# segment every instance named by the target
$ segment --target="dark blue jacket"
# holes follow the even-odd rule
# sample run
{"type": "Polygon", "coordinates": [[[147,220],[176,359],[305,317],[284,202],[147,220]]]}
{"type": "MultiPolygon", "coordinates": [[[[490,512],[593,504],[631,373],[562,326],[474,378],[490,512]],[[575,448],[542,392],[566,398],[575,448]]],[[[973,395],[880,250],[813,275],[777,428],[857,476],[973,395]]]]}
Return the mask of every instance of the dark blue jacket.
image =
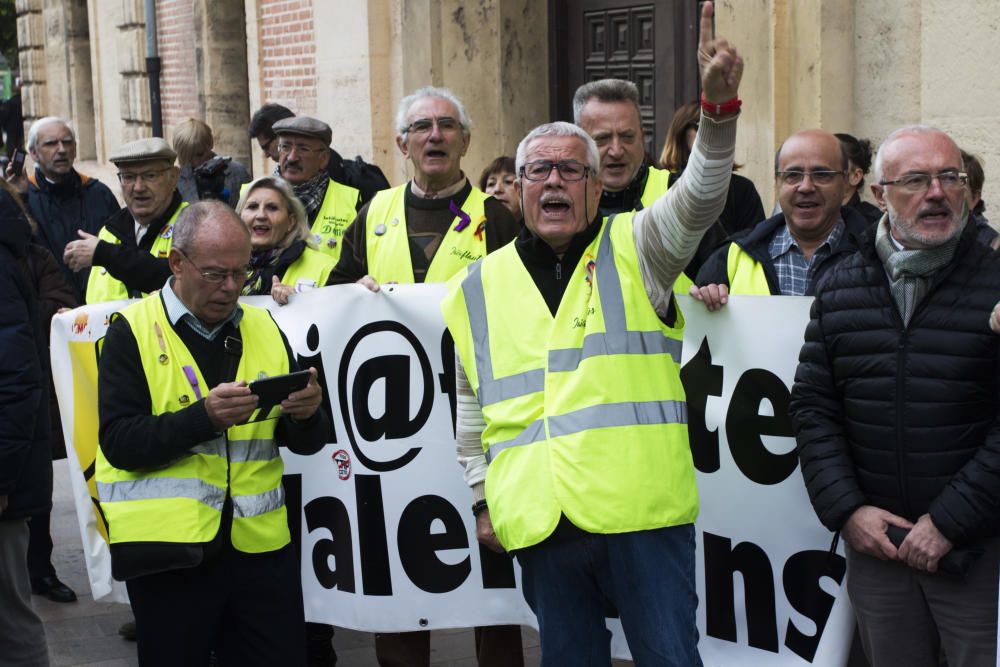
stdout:
{"type": "Polygon", "coordinates": [[[27,204],[30,212],[38,224],[36,242],[48,249],[56,259],[65,279],[73,289],[77,302],[84,303],[89,268],[75,273],[63,264],[63,255],[66,244],[79,239],[78,230],[97,235],[107,219],[120,210],[118,202],[109,188],[98,180],[72,172],[66,183],[58,184],[48,182],[37,168],[29,177],[27,204]]]}
{"type": "Polygon", "coordinates": [[[39,329],[37,297],[20,260],[27,255],[31,233],[27,220],[10,194],[0,189],[0,330],[0,494],[8,497],[8,507],[0,516],[0,520],[22,518],[50,511],[52,487],[48,408],[48,369],[45,337],[39,329]]]}

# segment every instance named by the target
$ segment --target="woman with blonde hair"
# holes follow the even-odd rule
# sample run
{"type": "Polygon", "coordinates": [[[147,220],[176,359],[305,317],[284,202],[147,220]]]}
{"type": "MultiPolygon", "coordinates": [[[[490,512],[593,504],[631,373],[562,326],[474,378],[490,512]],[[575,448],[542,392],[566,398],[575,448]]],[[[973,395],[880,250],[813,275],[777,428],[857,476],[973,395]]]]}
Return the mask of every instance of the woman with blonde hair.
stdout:
{"type": "Polygon", "coordinates": [[[185,201],[192,203],[209,198],[220,199],[234,206],[239,198],[241,185],[250,181],[251,177],[246,167],[230,158],[217,156],[213,151],[214,143],[212,129],[202,121],[192,117],[175,125],[172,135],[172,144],[177,156],[177,160],[181,169],[177,187],[185,201]],[[196,169],[217,157],[219,158],[210,173],[196,173],[196,169]]]}
{"type": "Polygon", "coordinates": [[[265,176],[250,183],[237,203],[236,210],[250,232],[252,248],[249,276],[243,290],[244,295],[270,294],[277,302],[284,305],[294,293],[325,286],[336,263],[334,259],[314,249],[306,210],[285,180],[272,176],[265,176]]]}

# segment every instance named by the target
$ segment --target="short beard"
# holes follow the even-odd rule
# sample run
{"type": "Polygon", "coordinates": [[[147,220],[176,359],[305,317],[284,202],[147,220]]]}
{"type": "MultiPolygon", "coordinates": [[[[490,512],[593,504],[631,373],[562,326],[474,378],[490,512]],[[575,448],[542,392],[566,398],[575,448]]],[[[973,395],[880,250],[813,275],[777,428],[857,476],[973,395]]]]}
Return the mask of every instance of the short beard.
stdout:
{"type": "Polygon", "coordinates": [[[887,212],[890,228],[906,248],[923,249],[938,247],[946,244],[961,234],[965,227],[969,210],[967,201],[963,201],[961,211],[953,215],[952,221],[956,223],[954,231],[947,237],[941,240],[929,238],[915,231],[916,225],[916,220],[906,220],[901,224],[898,214],[887,200],[887,212]]]}

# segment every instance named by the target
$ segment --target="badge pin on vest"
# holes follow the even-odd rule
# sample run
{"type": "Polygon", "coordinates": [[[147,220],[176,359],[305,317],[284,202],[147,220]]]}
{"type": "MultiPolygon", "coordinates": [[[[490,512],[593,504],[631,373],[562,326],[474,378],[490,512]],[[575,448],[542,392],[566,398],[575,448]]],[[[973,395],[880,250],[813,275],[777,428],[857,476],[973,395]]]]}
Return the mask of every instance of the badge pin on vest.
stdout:
{"type": "Polygon", "coordinates": [[[386,225],[382,223],[379,223],[374,230],[375,235],[380,236],[384,235],[387,230],[386,225]]]}

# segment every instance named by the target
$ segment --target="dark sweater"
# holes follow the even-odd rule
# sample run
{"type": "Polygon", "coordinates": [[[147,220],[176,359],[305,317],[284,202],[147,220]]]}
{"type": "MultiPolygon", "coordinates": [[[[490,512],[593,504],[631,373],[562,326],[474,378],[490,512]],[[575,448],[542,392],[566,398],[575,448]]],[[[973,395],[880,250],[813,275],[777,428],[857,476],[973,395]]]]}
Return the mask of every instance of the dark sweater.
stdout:
{"type": "MultiPolygon", "coordinates": [[[[407,230],[409,241],[411,262],[416,283],[422,283],[435,254],[456,216],[449,208],[452,201],[460,208],[471,192],[473,186],[468,182],[454,197],[430,199],[418,197],[407,187],[404,200],[407,230]]],[[[369,273],[367,260],[366,223],[369,204],[365,204],[353,222],[345,230],[341,255],[337,265],[331,274],[328,284],[342,284],[355,282],[369,273]]],[[[487,251],[491,252],[507,244],[516,237],[520,226],[508,209],[496,199],[490,197],[484,203],[486,225],[484,229],[487,251]]]]}

